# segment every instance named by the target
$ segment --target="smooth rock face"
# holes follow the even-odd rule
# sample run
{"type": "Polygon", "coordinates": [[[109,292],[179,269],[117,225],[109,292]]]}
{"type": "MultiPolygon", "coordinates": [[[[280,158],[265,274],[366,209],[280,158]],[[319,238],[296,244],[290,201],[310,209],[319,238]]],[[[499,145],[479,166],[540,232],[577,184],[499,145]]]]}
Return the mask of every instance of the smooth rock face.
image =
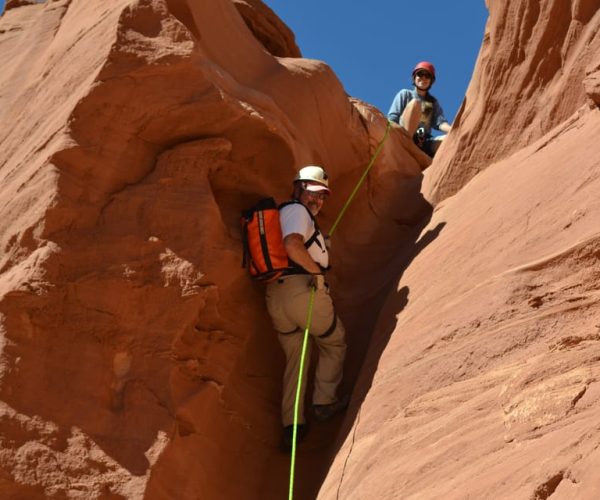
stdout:
{"type": "Polygon", "coordinates": [[[600,38],[598,34],[598,13],[600,6],[598,0],[574,0],[516,1],[506,2],[490,0],[488,8],[490,14],[477,64],[463,104],[455,122],[458,128],[449,139],[433,173],[426,178],[425,187],[434,203],[454,194],[479,172],[501,159],[506,158],[545,135],[568,118],[592,97],[598,105],[598,78],[600,63],[600,38]]]}
{"type": "MultiPolygon", "coordinates": [[[[265,310],[262,285],[252,283],[241,266],[240,212],[264,197],[288,198],[294,173],[305,164],[323,164],[329,172],[334,193],[323,212],[323,228],[330,226],[367,164],[387,125],[384,116],[368,105],[349,98],[331,70],[323,62],[301,59],[290,30],[264,5],[256,1],[117,0],[112,2],[55,0],[40,4],[12,4],[0,20],[0,49],[4,59],[0,79],[0,287],[0,498],[280,498],[287,493],[289,458],[278,451],[281,428],[279,411],[283,357],[265,310]]],[[[361,297],[353,292],[367,276],[382,273],[430,206],[419,193],[421,172],[430,162],[399,129],[393,129],[379,159],[335,235],[333,260],[340,263],[332,276],[354,350],[346,384],[350,386],[366,349],[369,331],[350,319],[361,297]]],[[[316,428],[299,469],[298,496],[315,497],[339,423],[316,428]]]]}
{"type": "Polygon", "coordinates": [[[318,496],[322,499],[403,498],[596,499],[600,491],[600,424],[600,117],[598,94],[600,41],[600,6],[597,1],[534,1],[496,2],[488,1],[490,14],[480,55],[457,125],[424,177],[424,196],[437,205],[420,238],[429,242],[412,255],[381,312],[340,440],[340,447],[318,496]]]}

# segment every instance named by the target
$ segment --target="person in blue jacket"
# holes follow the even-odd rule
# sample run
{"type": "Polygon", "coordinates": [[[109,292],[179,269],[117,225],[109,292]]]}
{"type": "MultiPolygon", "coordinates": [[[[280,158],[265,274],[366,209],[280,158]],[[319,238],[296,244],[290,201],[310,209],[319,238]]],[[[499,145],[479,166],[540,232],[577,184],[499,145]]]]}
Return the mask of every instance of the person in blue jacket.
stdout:
{"type": "Polygon", "coordinates": [[[431,133],[432,128],[448,134],[452,127],[448,122],[438,101],[429,91],[435,80],[435,68],[430,62],[422,61],[417,64],[413,70],[412,75],[414,89],[402,89],[395,97],[388,113],[388,119],[402,126],[425,153],[432,157],[434,156],[445,135],[433,137],[431,133]]]}

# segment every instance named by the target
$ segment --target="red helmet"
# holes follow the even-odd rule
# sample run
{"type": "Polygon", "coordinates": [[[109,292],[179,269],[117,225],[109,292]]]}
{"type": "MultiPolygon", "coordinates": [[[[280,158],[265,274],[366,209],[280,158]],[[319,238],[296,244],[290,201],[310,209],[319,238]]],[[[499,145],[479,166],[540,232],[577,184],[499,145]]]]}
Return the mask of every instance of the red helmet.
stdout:
{"type": "Polygon", "coordinates": [[[431,63],[427,61],[420,61],[415,67],[412,72],[412,76],[414,79],[415,73],[419,70],[424,70],[428,72],[432,75],[432,83],[434,82],[436,77],[435,73],[435,69],[432,63],[431,63]]]}

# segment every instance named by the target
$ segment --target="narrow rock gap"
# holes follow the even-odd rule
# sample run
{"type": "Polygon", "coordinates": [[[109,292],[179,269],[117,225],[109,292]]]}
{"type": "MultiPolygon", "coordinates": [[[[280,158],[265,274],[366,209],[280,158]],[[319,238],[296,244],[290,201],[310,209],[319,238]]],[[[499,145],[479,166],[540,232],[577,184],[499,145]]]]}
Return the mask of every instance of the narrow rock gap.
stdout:
{"type": "MultiPolygon", "coordinates": [[[[312,484],[311,489],[298,498],[302,500],[308,500],[316,498],[334,458],[338,453],[343,442],[349,438],[354,443],[354,437],[359,430],[361,405],[368,392],[378,365],[379,359],[383,353],[396,324],[396,315],[400,313],[408,303],[410,290],[404,286],[394,295],[393,291],[398,285],[404,272],[416,256],[430,243],[434,240],[443,228],[443,224],[419,238],[419,236],[431,220],[432,208],[429,204],[429,211],[422,219],[411,226],[407,226],[408,230],[403,242],[398,246],[398,256],[393,264],[394,271],[389,275],[387,280],[364,307],[369,319],[365,323],[366,328],[359,331],[352,325],[347,326],[349,349],[359,349],[361,353],[358,359],[354,359],[354,367],[347,365],[343,384],[352,394],[352,402],[344,417],[336,419],[328,424],[328,431],[337,437],[322,452],[322,456],[315,459],[310,477],[303,478],[312,484]]],[[[343,474],[338,485],[338,498],[344,498],[343,485],[343,474]]],[[[353,445],[351,444],[344,461],[348,464],[352,459],[353,445]]],[[[345,311],[341,310],[342,318],[345,311]]],[[[371,265],[377,266],[376,262],[371,265]]]]}

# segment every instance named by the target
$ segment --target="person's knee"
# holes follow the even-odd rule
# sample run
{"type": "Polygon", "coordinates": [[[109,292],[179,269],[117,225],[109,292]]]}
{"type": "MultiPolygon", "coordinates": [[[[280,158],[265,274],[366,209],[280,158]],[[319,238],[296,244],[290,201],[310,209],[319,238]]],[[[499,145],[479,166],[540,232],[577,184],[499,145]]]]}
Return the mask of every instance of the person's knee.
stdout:
{"type": "Polygon", "coordinates": [[[419,106],[419,112],[420,110],[420,102],[416,99],[411,99],[413,100],[409,101],[404,110],[402,114],[402,116],[408,118],[413,115],[416,111],[417,110],[417,106],[419,106]]]}
{"type": "Polygon", "coordinates": [[[410,108],[412,109],[413,108],[417,106],[421,107],[421,101],[417,99],[411,99],[408,103],[406,107],[407,109],[410,108]]]}
{"type": "Polygon", "coordinates": [[[401,125],[412,135],[416,129],[421,112],[421,102],[417,99],[412,99],[406,106],[402,114],[401,125]]]}

